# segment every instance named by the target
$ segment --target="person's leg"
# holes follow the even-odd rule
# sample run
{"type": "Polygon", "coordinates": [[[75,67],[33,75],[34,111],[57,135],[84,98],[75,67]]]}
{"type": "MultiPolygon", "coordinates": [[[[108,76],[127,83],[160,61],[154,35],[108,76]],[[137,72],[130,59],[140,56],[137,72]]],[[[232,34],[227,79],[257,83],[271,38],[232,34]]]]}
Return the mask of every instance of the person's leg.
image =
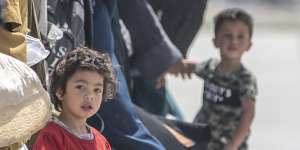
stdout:
{"type": "Polygon", "coordinates": [[[132,96],[134,100],[134,103],[148,112],[157,115],[165,117],[168,115],[171,115],[177,119],[182,120],[184,119],[182,114],[174,100],[165,86],[159,87],[161,88],[156,88],[155,85],[151,84],[148,82],[144,81],[142,77],[140,76],[135,76],[137,77],[133,77],[133,85],[132,96]]]}
{"type": "Polygon", "coordinates": [[[132,96],[134,100],[134,103],[148,112],[156,115],[165,116],[168,114],[168,110],[166,102],[165,91],[165,87],[160,87],[162,88],[156,89],[153,84],[152,86],[149,82],[145,82],[141,76],[135,76],[137,77],[133,77],[133,87],[132,96]]]}
{"type": "Polygon", "coordinates": [[[189,149],[191,150],[195,150],[206,149],[208,143],[211,135],[210,130],[208,126],[204,124],[194,123],[190,123],[176,120],[172,120],[164,118],[160,118],[161,121],[165,123],[169,126],[173,128],[177,131],[181,133],[187,137],[192,139],[195,143],[196,144],[189,149]]]}
{"type": "Polygon", "coordinates": [[[166,101],[168,108],[168,113],[175,117],[176,119],[181,120],[182,120],[183,122],[184,118],[182,111],[179,108],[174,98],[171,94],[167,88],[165,90],[165,98],[167,102],[166,101]]]}
{"type": "Polygon", "coordinates": [[[162,122],[158,119],[154,117],[140,108],[136,107],[137,108],[137,112],[141,119],[145,125],[149,129],[152,134],[156,136],[159,140],[165,147],[168,150],[187,150],[187,148],[186,148],[178,141],[176,139],[164,126],[163,122],[162,122]]]}
{"type": "Polygon", "coordinates": [[[153,135],[157,137],[166,148],[167,149],[174,150],[172,149],[181,150],[206,150],[208,142],[210,138],[210,131],[208,127],[206,125],[202,124],[189,123],[180,121],[172,120],[161,117],[154,115],[152,115],[148,113],[142,109],[137,107],[137,112],[143,122],[153,135]],[[194,142],[194,145],[189,147],[185,145],[186,143],[184,142],[191,140],[194,142]]]}
{"type": "MultiPolygon", "coordinates": [[[[164,148],[156,138],[150,134],[146,127],[145,127],[136,114],[136,112],[132,104],[131,99],[128,92],[128,88],[125,79],[115,55],[114,48],[114,42],[112,30],[111,19],[104,2],[101,0],[97,0],[96,5],[94,11],[94,23],[95,31],[94,35],[95,43],[95,49],[100,51],[109,53],[111,57],[114,66],[116,66],[115,71],[118,83],[118,87],[116,95],[114,99],[109,101],[105,102],[98,112],[103,119],[105,124],[105,127],[103,133],[113,147],[119,150],[126,149],[130,150],[132,149],[155,150],[164,150],[164,148]]],[[[93,116],[92,118],[88,120],[88,123],[100,130],[101,128],[100,124],[98,124],[98,120],[97,116],[93,116]]]]}

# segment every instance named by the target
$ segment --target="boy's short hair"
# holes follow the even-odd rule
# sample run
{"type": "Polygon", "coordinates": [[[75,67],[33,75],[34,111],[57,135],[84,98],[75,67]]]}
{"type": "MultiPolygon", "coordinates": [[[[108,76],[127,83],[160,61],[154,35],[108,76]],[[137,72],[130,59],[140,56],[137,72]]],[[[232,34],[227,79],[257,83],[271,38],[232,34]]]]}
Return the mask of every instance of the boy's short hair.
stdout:
{"type": "Polygon", "coordinates": [[[56,65],[54,70],[51,76],[50,85],[50,95],[53,102],[54,106],[57,111],[61,111],[62,107],[61,101],[57,98],[56,93],[58,90],[62,90],[63,94],[65,93],[67,82],[74,74],[77,71],[81,70],[94,71],[100,74],[104,77],[103,92],[103,99],[111,99],[114,97],[116,90],[116,82],[112,64],[110,58],[107,54],[97,52],[97,51],[83,47],[81,48],[76,48],[75,50],[71,51],[61,58],[56,65]]]}
{"type": "Polygon", "coordinates": [[[244,23],[248,26],[250,37],[252,37],[253,31],[253,20],[250,14],[245,11],[245,10],[238,8],[230,8],[222,11],[215,16],[214,21],[215,28],[214,29],[215,35],[216,35],[220,28],[222,24],[226,21],[240,21],[244,23]]]}

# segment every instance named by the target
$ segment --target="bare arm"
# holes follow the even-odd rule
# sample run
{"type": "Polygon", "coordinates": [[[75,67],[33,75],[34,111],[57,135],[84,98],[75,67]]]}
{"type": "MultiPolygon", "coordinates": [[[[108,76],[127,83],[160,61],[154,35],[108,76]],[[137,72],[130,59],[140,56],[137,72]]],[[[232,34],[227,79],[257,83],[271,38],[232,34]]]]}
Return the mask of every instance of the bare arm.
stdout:
{"type": "Polygon", "coordinates": [[[227,144],[225,150],[237,150],[244,140],[248,134],[250,127],[254,117],[255,111],[255,100],[252,98],[248,98],[242,101],[242,107],[243,113],[240,122],[239,126],[233,137],[232,141],[227,144]]]}

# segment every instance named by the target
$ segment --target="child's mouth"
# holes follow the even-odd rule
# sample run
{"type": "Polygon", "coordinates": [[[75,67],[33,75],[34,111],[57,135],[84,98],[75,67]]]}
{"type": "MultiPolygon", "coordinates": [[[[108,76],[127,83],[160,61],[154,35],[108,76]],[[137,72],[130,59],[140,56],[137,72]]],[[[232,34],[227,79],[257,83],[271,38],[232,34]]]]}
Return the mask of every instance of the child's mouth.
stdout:
{"type": "Polygon", "coordinates": [[[227,50],[232,51],[236,51],[238,49],[234,48],[230,48],[227,50]]]}
{"type": "Polygon", "coordinates": [[[230,51],[236,51],[237,49],[237,47],[233,46],[232,46],[227,49],[230,51]]]}
{"type": "Polygon", "coordinates": [[[81,108],[82,109],[85,111],[89,111],[93,109],[91,105],[82,105],[81,108]]]}

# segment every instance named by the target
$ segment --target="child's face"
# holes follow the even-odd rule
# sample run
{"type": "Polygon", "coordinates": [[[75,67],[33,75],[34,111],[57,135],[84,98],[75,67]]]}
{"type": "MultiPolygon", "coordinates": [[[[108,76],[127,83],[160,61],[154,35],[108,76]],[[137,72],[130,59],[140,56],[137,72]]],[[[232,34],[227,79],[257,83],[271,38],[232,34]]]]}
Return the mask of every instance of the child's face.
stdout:
{"type": "Polygon", "coordinates": [[[225,21],[221,26],[219,30],[216,34],[216,36],[213,40],[214,43],[216,47],[220,49],[220,52],[222,60],[236,61],[240,61],[241,57],[242,57],[243,53],[249,50],[252,44],[248,26],[243,22],[239,21],[225,21]]]}
{"type": "Polygon", "coordinates": [[[65,92],[62,96],[61,91],[58,91],[56,94],[58,98],[62,101],[62,113],[73,118],[82,119],[86,119],[90,117],[96,113],[100,106],[102,101],[103,89],[104,80],[103,76],[96,72],[92,71],[76,71],[72,77],[67,81],[65,92]]]}

